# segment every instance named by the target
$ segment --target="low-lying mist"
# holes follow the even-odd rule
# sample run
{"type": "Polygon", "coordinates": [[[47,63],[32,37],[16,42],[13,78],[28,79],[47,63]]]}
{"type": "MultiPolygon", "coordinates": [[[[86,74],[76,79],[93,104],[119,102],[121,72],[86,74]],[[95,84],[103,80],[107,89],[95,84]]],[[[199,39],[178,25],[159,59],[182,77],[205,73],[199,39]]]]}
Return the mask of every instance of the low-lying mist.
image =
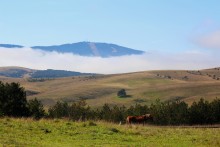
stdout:
{"type": "Polygon", "coordinates": [[[212,53],[196,52],[194,51],[178,53],[157,53],[159,52],[146,53],[142,55],[134,55],[115,57],[106,58],[96,57],[88,57],[76,55],[69,53],[48,52],[29,48],[0,48],[0,66],[17,66],[30,68],[35,69],[58,69],[76,71],[82,72],[97,73],[107,74],[120,73],[132,72],[150,70],[165,70],[176,69],[194,70],[199,69],[210,68],[219,66],[220,58],[218,58],[217,54],[212,53]]]}

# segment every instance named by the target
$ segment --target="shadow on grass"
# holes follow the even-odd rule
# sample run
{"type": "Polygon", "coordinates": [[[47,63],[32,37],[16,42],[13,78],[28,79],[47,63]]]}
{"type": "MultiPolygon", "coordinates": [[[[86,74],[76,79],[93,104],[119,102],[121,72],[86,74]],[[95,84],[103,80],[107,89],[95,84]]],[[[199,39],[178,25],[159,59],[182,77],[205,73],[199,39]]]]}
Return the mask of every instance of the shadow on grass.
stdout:
{"type": "Polygon", "coordinates": [[[132,98],[132,95],[127,95],[125,96],[118,97],[120,96],[117,97],[119,98],[132,98]]]}

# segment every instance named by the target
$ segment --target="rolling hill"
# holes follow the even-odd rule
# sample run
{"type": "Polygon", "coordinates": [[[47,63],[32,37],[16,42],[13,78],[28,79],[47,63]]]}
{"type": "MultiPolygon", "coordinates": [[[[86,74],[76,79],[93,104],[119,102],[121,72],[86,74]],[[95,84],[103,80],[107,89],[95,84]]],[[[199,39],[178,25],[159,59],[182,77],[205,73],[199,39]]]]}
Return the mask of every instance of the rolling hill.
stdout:
{"type": "Polygon", "coordinates": [[[32,80],[48,78],[50,79],[53,78],[67,77],[78,76],[89,75],[93,75],[95,74],[89,73],[82,73],[73,71],[59,70],[48,69],[46,70],[35,70],[26,68],[18,67],[0,67],[0,76],[15,78],[30,78],[32,80]]]}
{"type": "Polygon", "coordinates": [[[89,105],[98,107],[103,105],[105,103],[123,105],[131,105],[136,103],[149,105],[157,99],[161,99],[162,101],[183,100],[190,104],[194,101],[198,101],[201,97],[207,100],[212,100],[220,96],[220,68],[212,68],[214,69],[209,69],[197,71],[176,70],[164,71],[150,71],[131,73],[124,74],[106,75],[96,75],[80,76],[60,78],[53,79],[41,81],[31,81],[26,78],[11,78],[1,77],[0,80],[4,82],[20,82],[23,87],[29,92],[28,97],[30,99],[37,97],[39,99],[47,106],[53,105],[57,100],[61,100],[65,101],[70,102],[76,101],[80,99],[86,99],[89,105]],[[121,88],[125,89],[129,97],[125,98],[118,98],[117,93],[121,88]]]}
{"type": "Polygon", "coordinates": [[[0,76],[8,77],[13,78],[22,78],[27,76],[30,77],[28,76],[37,70],[27,69],[29,68],[17,67],[0,67],[0,76]]]}

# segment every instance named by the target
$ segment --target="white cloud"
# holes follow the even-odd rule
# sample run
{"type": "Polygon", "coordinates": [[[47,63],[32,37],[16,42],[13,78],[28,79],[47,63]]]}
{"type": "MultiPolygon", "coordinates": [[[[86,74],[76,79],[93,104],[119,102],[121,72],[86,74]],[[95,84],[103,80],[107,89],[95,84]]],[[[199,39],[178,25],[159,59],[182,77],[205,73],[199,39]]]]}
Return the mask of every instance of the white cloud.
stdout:
{"type": "Polygon", "coordinates": [[[197,37],[194,39],[197,44],[202,47],[207,48],[216,49],[220,49],[220,30],[215,30],[217,31],[213,31],[208,33],[204,35],[201,35],[197,37]]]}
{"type": "Polygon", "coordinates": [[[207,19],[202,22],[194,28],[192,33],[191,40],[192,42],[201,47],[207,49],[220,49],[220,24],[218,23],[214,20],[209,18],[210,19],[207,19]]]}
{"type": "Polygon", "coordinates": [[[48,52],[40,50],[36,50],[29,48],[14,49],[4,48],[0,48],[0,66],[20,66],[35,69],[58,69],[76,71],[82,72],[99,73],[109,74],[110,73],[120,73],[140,71],[150,70],[167,69],[200,69],[213,67],[217,67],[220,60],[217,56],[218,55],[206,54],[196,51],[192,51],[179,54],[167,54],[153,53],[149,54],[137,55],[126,56],[106,58],[96,57],[87,57],[66,53],[48,52]]]}

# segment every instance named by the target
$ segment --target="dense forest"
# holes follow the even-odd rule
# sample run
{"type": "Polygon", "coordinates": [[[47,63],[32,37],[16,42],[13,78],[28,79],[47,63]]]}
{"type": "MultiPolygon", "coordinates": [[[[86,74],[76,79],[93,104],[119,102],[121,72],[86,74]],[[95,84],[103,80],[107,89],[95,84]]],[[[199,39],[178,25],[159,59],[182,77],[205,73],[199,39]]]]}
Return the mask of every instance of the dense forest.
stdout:
{"type": "Polygon", "coordinates": [[[36,119],[45,118],[67,118],[75,121],[82,120],[80,121],[89,120],[102,120],[116,123],[120,122],[124,123],[127,116],[132,115],[136,116],[145,114],[149,113],[153,116],[153,120],[149,121],[148,123],[160,125],[183,125],[206,124],[213,124],[220,123],[220,99],[216,99],[211,102],[206,101],[202,98],[197,102],[193,102],[193,104],[189,106],[188,104],[183,101],[177,101],[163,102],[158,99],[153,103],[149,106],[145,105],[136,104],[129,107],[115,105],[111,106],[107,104],[98,109],[94,109],[87,105],[86,101],[82,100],[77,102],[70,103],[59,101],[53,106],[49,108],[47,112],[45,111],[43,106],[41,102],[35,98],[35,99],[27,101],[25,89],[21,87],[19,83],[4,83],[0,82],[0,116],[2,117],[6,116],[13,117],[32,117],[36,119]]]}
{"type": "Polygon", "coordinates": [[[16,78],[20,78],[24,76],[26,74],[28,74],[28,71],[21,69],[7,69],[9,70],[1,71],[0,72],[0,76],[11,77],[16,78]]]}
{"type": "Polygon", "coordinates": [[[46,70],[38,70],[34,72],[31,74],[31,78],[53,78],[68,77],[75,76],[90,75],[94,75],[89,73],[83,73],[70,71],[60,70],[56,70],[48,69],[46,70]]]}
{"type": "Polygon", "coordinates": [[[17,78],[21,78],[26,76],[27,74],[30,79],[40,79],[47,78],[47,79],[64,77],[81,76],[95,75],[96,74],[88,73],[82,73],[73,71],[59,70],[48,69],[46,70],[36,70],[21,68],[7,68],[3,70],[0,70],[0,76],[10,77],[17,78]]]}

